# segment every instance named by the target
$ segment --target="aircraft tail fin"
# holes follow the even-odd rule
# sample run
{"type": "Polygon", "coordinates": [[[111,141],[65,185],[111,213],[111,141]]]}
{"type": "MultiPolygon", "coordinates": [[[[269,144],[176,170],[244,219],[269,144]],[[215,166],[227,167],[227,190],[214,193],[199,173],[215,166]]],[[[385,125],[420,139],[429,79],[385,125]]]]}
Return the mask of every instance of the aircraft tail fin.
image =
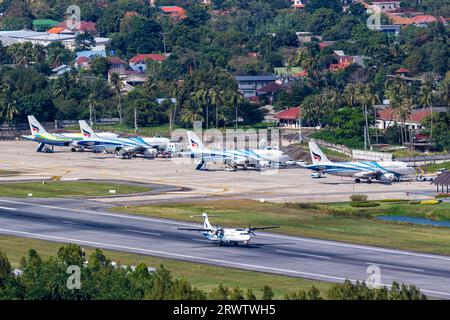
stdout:
{"type": "Polygon", "coordinates": [[[202,216],[204,219],[204,229],[207,229],[214,230],[214,229],[210,223],[208,216],[208,214],[207,213],[203,213],[202,216]]]}
{"type": "Polygon", "coordinates": [[[29,125],[30,127],[31,133],[33,136],[37,134],[48,134],[48,133],[45,129],[33,115],[29,115],[28,118],[29,125]]]}
{"type": "Polygon", "coordinates": [[[83,139],[98,138],[99,138],[97,134],[94,131],[88,124],[85,120],[80,120],[79,123],[81,131],[81,132],[83,135],[83,139]]]}
{"type": "Polygon", "coordinates": [[[310,150],[311,158],[314,165],[321,163],[329,163],[331,162],[326,156],[315,142],[309,142],[309,146],[310,150]]]}
{"type": "Polygon", "coordinates": [[[191,151],[198,151],[207,150],[200,138],[192,131],[187,131],[189,145],[188,146],[191,151]]]}

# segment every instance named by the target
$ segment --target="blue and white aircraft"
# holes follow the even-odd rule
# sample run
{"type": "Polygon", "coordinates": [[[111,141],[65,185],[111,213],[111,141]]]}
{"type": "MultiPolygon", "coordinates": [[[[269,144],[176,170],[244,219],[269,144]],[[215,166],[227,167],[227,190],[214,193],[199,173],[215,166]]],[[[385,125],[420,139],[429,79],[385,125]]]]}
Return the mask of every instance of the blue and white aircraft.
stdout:
{"type": "Polygon", "coordinates": [[[331,162],[325,155],[315,142],[310,142],[309,145],[311,156],[313,164],[305,167],[309,169],[318,172],[319,175],[326,174],[331,174],[339,176],[354,178],[356,183],[360,183],[362,179],[370,183],[375,180],[386,182],[400,181],[400,176],[410,176],[416,174],[416,170],[404,162],[395,161],[383,162],[373,162],[369,161],[359,162],[331,162]]]}
{"type": "Polygon", "coordinates": [[[191,231],[195,231],[200,232],[203,237],[219,245],[225,245],[232,244],[236,246],[241,243],[247,245],[250,241],[252,236],[255,236],[255,231],[268,229],[279,228],[279,226],[253,227],[249,226],[248,228],[223,228],[219,226],[214,227],[210,224],[209,219],[207,213],[204,213],[200,216],[204,218],[203,228],[178,228],[178,230],[191,231]]]}
{"type": "Polygon", "coordinates": [[[129,158],[133,155],[139,154],[156,156],[157,150],[138,137],[132,138],[105,138],[99,137],[84,119],[79,121],[81,131],[83,135],[83,140],[75,142],[80,147],[97,151],[103,151],[109,153],[114,153],[116,157],[125,158],[129,158]]]}
{"type": "Polygon", "coordinates": [[[199,138],[191,131],[187,131],[188,141],[188,147],[190,150],[189,157],[199,159],[195,169],[200,170],[204,170],[207,163],[221,163],[235,170],[243,168],[245,170],[251,167],[258,168],[285,164],[289,157],[279,150],[269,148],[259,149],[234,149],[212,150],[205,147],[200,138],[199,138]]]}

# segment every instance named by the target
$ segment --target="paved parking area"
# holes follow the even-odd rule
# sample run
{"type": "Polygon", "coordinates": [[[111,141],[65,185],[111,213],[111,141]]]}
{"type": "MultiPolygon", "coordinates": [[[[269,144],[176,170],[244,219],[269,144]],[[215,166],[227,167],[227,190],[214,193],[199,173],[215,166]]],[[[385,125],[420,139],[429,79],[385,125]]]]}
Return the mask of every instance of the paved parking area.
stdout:
{"type": "MultiPolygon", "coordinates": [[[[408,182],[385,184],[375,182],[369,185],[365,183],[355,184],[353,180],[330,176],[319,179],[310,178],[310,171],[302,168],[271,169],[260,172],[251,170],[234,172],[226,171],[221,165],[206,171],[195,171],[193,159],[148,159],[138,158],[127,160],[120,160],[111,155],[97,154],[89,152],[80,152],[72,153],[68,148],[56,149],[54,153],[48,154],[35,152],[36,143],[24,141],[11,141],[1,142],[0,169],[18,171],[22,172],[21,179],[37,179],[59,176],[63,179],[102,179],[123,180],[172,185],[184,188],[183,190],[163,194],[110,198],[96,200],[109,203],[140,202],[184,201],[206,198],[213,199],[217,197],[244,198],[265,201],[288,202],[323,202],[347,200],[351,194],[367,194],[372,199],[403,198],[415,199],[428,197],[435,189],[428,182],[408,182]]],[[[0,180],[17,179],[17,177],[2,177],[0,180]]]]}

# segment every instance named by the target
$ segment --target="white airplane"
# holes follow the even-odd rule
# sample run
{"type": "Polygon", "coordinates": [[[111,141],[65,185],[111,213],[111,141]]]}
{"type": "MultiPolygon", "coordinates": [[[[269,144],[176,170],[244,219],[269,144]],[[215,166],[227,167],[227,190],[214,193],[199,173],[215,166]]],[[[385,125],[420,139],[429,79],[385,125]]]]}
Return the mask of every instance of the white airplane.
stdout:
{"type": "Polygon", "coordinates": [[[83,140],[76,142],[77,146],[98,151],[104,151],[108,153],[114,153],[117,157],[124,158],[128,158],[134,155],[139,154],[156,156],[158,151],[154,148],[146,143],[139,137],[133,138],[100,138],[89,125],[83,120],[79,121],[81,131],[83,135],[83,140]]]}
{"type": "Polygon", "coordinates": [[[213,150],[206,148],[200,139],[191,131],[187,131],[188,139],[188,147],[190,150],[189,156],[192,158],[198,158],[199,160],[196,166],[196,170],[203,170],[208,162],[213,163],[222,163],[236,170],[241,168],[245,170],[251,167],[257,168],[278,165],[284,165],[289,158],[282,151],[270,148],[258,149],[233,149],[213,150]]]}
{"type": "Polygon", "coordinates": [[[400,176],[410,176],[415,174],[416,170],[404,162],[395,161],[383,162],[374,162],[370,161],[358,162],[331,162],[325,155],[315,142],[310,142],[309,145],[311,156],[313,164],[305,167],[309,169],[318,172],[319,176],[325,173],[340,176],[354,178],[356,183],[360,183],[363,180],[367,180],[367,184],[375,180],[386,182],[400,181],[400,176]]]}
{"type": "Polygon", "coordinates": [[[178,230],[189,231],[195,231],[200,232],[203,237],[219,245],[225,245],[232,244],[236,246],[241,243],[246,245],[250,242],[252,235],[255,236],[254,231],[259,230],[278,228],[280,226],[253,227],[249,226],[248,228],[223,228],[219,226],[214,227],[210,224],[209,219],[207,213],[204,213],[200,216],[204,218],[203,228],[178,228],[178,230]]]}

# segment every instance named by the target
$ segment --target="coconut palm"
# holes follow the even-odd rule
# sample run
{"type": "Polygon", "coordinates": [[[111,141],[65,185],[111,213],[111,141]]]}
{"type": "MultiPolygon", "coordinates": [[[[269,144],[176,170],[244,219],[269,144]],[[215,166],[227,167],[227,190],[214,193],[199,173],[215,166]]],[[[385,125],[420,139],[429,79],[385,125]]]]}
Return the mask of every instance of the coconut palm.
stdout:
{"type": "Polygon", "coordinates": [[[433,115],[434,93],[433,86],[431,82],[432,81],[426,81],[426,82],[422,84],[420,93],[419,98],[419,103],[422,107],[426,108],[430,108],[431,111],[430,116],[430,139],[432,139],[433,131],[433,115]]]}
{"type": "Polygon", "coordinates": [[[3,121],[9,123],[7,124],[11,124],[15,119],[15,116],[19,114],[20,113],[18,108],[17,107],[17,101],[13,99],[10,97],[6,97],[1,101],[3,106],[1,110],[0,111],[0,116],[3,121]]]}
{"type": "Polygon", "coordinates": [[[187,124],[188,123],[192,123],[192,125],[195,121],[199,121],[203,120],[202,112],[202,108],[197,104],[191,100],[187,100],[183,105],[180,115],[181,121],[187,124]]]}
{"type": "Polygon", "coordinates": [[[344,90],[344,97],[345,101],[349,104],[350,107],[354,107],[357,101],[357,89],[355,84],[353,83],[348,83],[344,90]]]}
{"type": "Polygon", "coordinates": [[[111,75],[110,82],[116,93],[116,95],[118,99],[118,107],[119,119],[121,125],[123,123],[122,110],[121,92],[123,87],[123,84],[120,78],[119,74],[118,74],[115,72],[114,71],[111,75]]]}

